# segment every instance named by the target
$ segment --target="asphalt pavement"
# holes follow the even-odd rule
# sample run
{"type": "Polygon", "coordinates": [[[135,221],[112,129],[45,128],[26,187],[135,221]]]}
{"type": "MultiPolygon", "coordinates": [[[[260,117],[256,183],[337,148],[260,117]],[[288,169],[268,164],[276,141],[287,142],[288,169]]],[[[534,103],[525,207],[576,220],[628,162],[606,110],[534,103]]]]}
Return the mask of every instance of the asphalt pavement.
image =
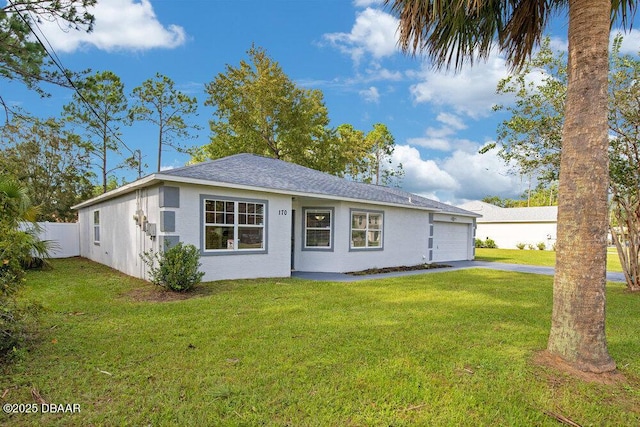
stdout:
{"type": "MultiPolygon", "coordinates": [[[[480,261],[472,260],[474,261],[458,261],[442,263],[451,267],[436,268],[421,270],[392,272],[366,275],[353,275],[345,273],[332,273],[312,272],[292,271],[292,277],[321,281],[348,282],[395,277],[400,277],[419,274],[432,274],[465,269],[480,268],[491,269],[495,270],[548,275],[554,275],[554,267],[548,267],[525,265],[480,261]]],[[[607,272],[607,280],[614,282],[625,282],[624,274],[620,272],[607,272]]]]}

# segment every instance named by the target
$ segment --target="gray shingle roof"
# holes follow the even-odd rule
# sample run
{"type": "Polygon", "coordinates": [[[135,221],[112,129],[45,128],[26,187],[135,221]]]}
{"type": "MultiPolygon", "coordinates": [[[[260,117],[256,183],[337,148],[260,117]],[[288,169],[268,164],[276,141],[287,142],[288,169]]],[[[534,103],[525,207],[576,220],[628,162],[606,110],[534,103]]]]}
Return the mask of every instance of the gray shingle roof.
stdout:
{"type": "Polygon", "coordinates": [[[158,175],[163,175],[252,187],[273,191],[283,191],[329,196],[346,199],[353,199],[369,202],[378,202],[418,208],[432,209],[460,215],[478,216],[471,212],[394,188],[354,182],[325,173],[276,159],[249,154],[239,154],[232,156],[175,169],[163,171],[158,175]]]}
{"type": "Polygon", "coordinates": [[[479,201],[474,201],[459,206],[466,210],[482,215],[482,218],[478,219],[478,223],[487,223],[496,222],[500,223],[507,222],[556,222],[557,218],[557,206],[531,207],[505,208],[479,201]]]}

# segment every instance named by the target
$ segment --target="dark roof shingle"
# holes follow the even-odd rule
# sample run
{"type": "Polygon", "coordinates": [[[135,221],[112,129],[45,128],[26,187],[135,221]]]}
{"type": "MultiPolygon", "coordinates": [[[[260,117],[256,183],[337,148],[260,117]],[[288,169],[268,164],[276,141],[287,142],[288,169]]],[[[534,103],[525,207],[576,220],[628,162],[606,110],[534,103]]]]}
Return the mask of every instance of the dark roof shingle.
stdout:
{"type": "Polygon", "coordinates": [[[400,189],[355,182],[281,160],[250,154],[238,154],[232,156],[174,169],[164,171],[158,174],[259,188],[269,190],[277,190],[361,200],[367,202],[378,202],[444,211],[450,213],[473,216],[477,215],[459,208],[406,192],[400,189]]]}

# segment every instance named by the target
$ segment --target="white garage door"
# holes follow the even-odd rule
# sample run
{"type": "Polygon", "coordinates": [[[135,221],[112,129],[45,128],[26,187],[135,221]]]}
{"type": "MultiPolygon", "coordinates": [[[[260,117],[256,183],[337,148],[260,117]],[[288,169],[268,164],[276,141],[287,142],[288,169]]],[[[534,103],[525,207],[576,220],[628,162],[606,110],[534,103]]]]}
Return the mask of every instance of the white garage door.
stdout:
{"type": "Polygon", "coordinates": [[[470,228],[469,224],[457,223],[434,222],[433,251],[433,261],[447,261],[466,260],[468,257],[469,236],[470,228]]]}

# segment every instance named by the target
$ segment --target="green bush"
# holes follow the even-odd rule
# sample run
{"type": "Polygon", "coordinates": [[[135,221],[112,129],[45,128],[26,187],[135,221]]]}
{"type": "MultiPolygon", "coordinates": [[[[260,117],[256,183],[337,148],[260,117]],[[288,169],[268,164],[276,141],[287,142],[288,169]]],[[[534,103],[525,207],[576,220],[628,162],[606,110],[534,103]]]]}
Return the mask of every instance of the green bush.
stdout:
{"type": "Polygon", "coordinates": [[[201,265],[199,261],[200,254],[195,246],[190,244],[184,245],[180,242],[175,245],[159,253],[152,250],[145,252],[140,255],[143,260],[148,267],[152,283],[169,289],[178,292],[183,292],[187,291],[200,282],[205,273],[198,270],[201,265]]]}
{"type": "Polygon", "coordinates": [[[484,241],[476,238],[475,241],[475,247],[478,248],[490,248],[494,249],[498,248],[494,240],[487,237],[484,241]]]}
{"type": "Polygon", "coordinates": [[[526,244],[524,243],[517,243],[516,245],[517,249],[522,250],[526,247],[526,244]]]}
{"type": "Polygon", "coordinates": [[[545,250],[546,248],[546,244],[543,242],[538,242],[540,243],[536,243],[538,244],[536,245],[539,250],[545,250]]]}

